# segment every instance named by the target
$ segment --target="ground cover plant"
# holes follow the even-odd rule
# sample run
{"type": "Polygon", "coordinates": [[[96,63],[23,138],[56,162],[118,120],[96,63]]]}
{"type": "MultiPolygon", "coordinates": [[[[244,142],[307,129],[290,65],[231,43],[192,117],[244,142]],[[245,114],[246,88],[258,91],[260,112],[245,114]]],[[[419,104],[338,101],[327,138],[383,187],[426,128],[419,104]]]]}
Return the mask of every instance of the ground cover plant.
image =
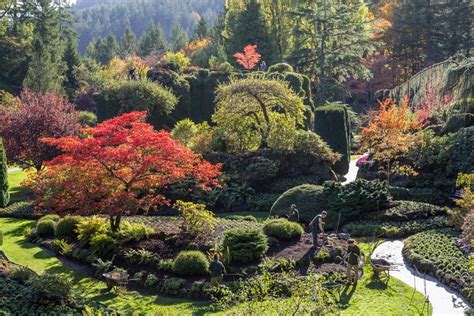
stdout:
{"type": "Polygon", "coordinates": [[[444,230],[429,230],[417,234],[405,240],[403,252],[404,257],[416,267],[420,271],[434,276],[447,285],[458,290],[472,303],[474,299],[473,293],[474,281],[470,264],[469,257],[461,251],[456,242],[456,236],[452,231],[444,230]]]}

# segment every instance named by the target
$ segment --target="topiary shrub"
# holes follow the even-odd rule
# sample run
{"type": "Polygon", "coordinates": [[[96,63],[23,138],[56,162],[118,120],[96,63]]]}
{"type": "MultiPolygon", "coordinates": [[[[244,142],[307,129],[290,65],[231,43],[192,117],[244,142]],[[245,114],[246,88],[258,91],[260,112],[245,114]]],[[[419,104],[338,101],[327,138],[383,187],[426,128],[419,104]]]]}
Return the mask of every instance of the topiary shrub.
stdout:
{"type": "Polygon", "coordinates": [[[66,216],[58,221],[55,228],[55,236],[58,238],[64,238],[73,239],[77,237],[76,229],[78,224],[81,222],[82,218],[78,216],[66,216]]]}
{"type": "Polygon", "coordinates": [[[287,219],[281,218],[279,219],[272,219],[266,222],[263,228],[263,232],[267,235],[276,238],[280,240],[285,240],[300,239],[304,231],[301,225],[297,223],[288,221],[287,219]]]}
{"type": "Polygon", "coordinates": [[[8,171],[6,153],[3,145],[3,141],[1,137],[0,140],[0,208],[2,208],[6,207],[9,203],[10,197],[9,193],[8,176],[8,171]]]}
{"type": "Polygon", "coordinates": [[[314,113],[315,119],[314,131],[330,146],[332,150],[342,155],[341,158],[334,166],[334,171],[339,174],[345,175],[349,170],[350,156],[350,122],[346,107],[340,103],[329,103],[328,105],[317,107],[314,113]]]}
{"type": "Polygon", "coordinates": [[[272,73],[273,72],[283,73],[286,72],[292,72],[294,71],[292,66],[290,64],[284,63],[278,63],[273,65],[268,68],[268,72],[272,73]]]}
{"type": "Polygon", "coordinates": [[[43,220],[38,222],[36,227],[38,236],[43,237],[49,237],[54,236],[55,226],[55,222],[52,220],[43,220]]]}
{"type": "Polygon", "coordinates": [[[202,252],[198,251],[181,251],[178,255],[174,261],[173,267],[173,271],[178,274],[190,276],[205,275],[208,273],[208,269],[209,263],[206,257],[202,252]]]}
{"type": "Polygon", "coordinates": [[[224,235],[223,244],[223,248],[229,251],[230,257],[230,261],[233,263],[248,263],[260,259],[268,249],[268,243],[267,238],[261,229],[253,228],[242,228],[240,229],[235,229],[227,231],[224,235]]]}

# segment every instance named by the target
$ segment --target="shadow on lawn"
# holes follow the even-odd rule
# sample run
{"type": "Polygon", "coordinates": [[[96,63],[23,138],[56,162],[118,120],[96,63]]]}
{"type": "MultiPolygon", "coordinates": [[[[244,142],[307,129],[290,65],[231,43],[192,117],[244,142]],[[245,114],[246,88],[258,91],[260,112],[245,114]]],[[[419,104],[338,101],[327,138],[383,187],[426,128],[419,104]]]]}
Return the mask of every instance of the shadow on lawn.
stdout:
{"type": "Polygon", "coordinates": [[[339,303],[340,304],[343,306],[348,306],[351,299],[357,287],[358,286],[352,285],[347,285],[342,292],[340,296],[339,303]],[[351,288],[350,290],[349,292],[349,288],[351,288]]]}
{"type": "MultiPolygon", "coordinates": [[[[25,229],[32,226],[34,224],[31,222],[23,222],[25,223],[17,224],[18,225],[14,229],[5,231],[4,234],[4,236],[8,236],[17,237],[23,236],[24,234],[25,229]]],[[[7,218],[6,221],[8,223],[16,223],[20,220],[12,218],[7,218]]]]}

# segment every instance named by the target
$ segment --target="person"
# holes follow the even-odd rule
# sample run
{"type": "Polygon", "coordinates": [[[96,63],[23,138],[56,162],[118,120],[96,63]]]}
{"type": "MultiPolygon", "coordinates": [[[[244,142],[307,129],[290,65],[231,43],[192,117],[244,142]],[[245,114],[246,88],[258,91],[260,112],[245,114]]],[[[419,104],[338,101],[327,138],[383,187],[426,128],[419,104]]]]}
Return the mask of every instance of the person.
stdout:
{"type": "Polygon", "coordinates": [[[287,215],[288,220],[291,221],[295,222],[299,222],[299,212],[296,208],[296,205],[294,204],[292,204],[290,208],[290,210],[288,214],[287,215]]]}
{"type": "Polygon", "coordinates": [[[226,273],[225,267],[221,261],[219,261],[219,257],[218,254],[214,254],[214,259],[210,264],[209,269],[211,273],[211,280],[210,284],[214,286],[216,286],[223,281],[223,277],[224,273],[226,273]]]}
{"type": "Polygon", "coordinates": [[[357,286],[358,278],[358,265],[359,259],[361,255],[360,248],[355,244],[355,240],[353,239],[349,239],[348,242],[348,247],[346,255],[347,259],[347,271],[346,273],[348,280],[349,283],[352,283],[352,273],[353,271],[355,275],[353,284],[357,286]]]}
{"type": "Polygon", "coordinates": [[[313,241],[313,245],[314,247],[318,246],[318,237],[319,233],[324,235],[324,228],[325,222],[323,221],[326,217],[328,212],[324,211],[320,214],[316,215],[310,223],[309,226],[311,230],[313,241]]]}
{"type": "Polygon", "coordinates": [[[136,80],[135,69],[136,68],[131,68],[129,71],[129,80],[136,80]]]}

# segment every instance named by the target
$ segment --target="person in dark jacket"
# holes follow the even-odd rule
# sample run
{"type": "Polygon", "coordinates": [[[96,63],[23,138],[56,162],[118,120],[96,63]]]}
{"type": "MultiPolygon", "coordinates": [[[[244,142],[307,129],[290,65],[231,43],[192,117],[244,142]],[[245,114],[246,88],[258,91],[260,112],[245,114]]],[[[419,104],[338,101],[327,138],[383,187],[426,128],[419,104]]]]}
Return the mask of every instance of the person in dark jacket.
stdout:
{"type": "Polygon", "coordinates": [[[325,223],[324,220],[327,216],[327,212],[323,211],[322,213],[317,215],[313,219],[309,224],[313,240],[313,246],[316,247],[318,246],[318,237],[319,233],[324,235],[324,227],[325,223]]]}
{"type": "Polygon", "coordinates": [[[352,273],[353,271],[355,275],[353,284],[357,286],[358,280],[358,265],[361,254],[360,248],[355,244],[355,240],[353,239],[349,239],[348,242],[348,247],[346,255],[347,267],[347,273],[346,271],[347,278],[349,283],[352,283],[352,273]]]}
{"type": "Polygon", "coordinates": [[[210,284],[214,286],[216,286],[223,281],[223,277],[224,273],[226,273],[225,267],[221,261],[219,261],[219,257],[218,254],[214,254],[214,259],[210,264],[209,269],[211,273],[211,280],[210,284]]]}
{"type": "Polygon", "coordinates": [[[296,205],[294,204],[292,204],[289,212],[286,216],[287,217],[289,221],[298,222],[299,222],[299,212],[296,208],[296,205]]]}

